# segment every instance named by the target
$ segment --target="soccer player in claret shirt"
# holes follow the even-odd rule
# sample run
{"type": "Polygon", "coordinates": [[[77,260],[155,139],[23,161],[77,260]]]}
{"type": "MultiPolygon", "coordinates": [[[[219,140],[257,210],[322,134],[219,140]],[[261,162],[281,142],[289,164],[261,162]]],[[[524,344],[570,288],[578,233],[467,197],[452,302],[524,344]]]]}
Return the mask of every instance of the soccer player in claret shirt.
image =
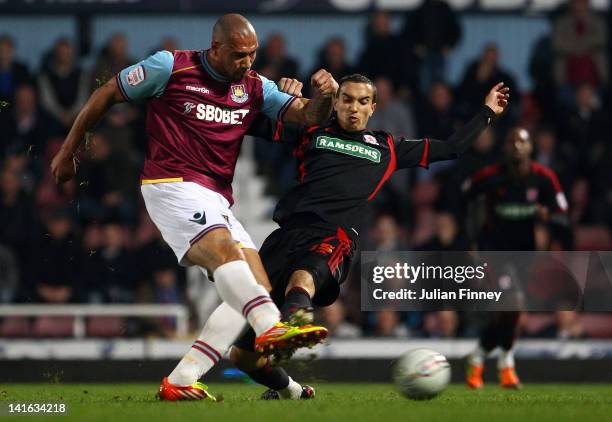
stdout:
{"type": "MultiPolygon", "coordinates": [[[[493,87],[486,97],[482,108],[472,119],[445,141],[427,138],[411,140],[382,131],[365,130],[368,122],[376,108],[376,89],[369,79],[361,75],[353,75],[342,78],[334,103],[335,115],[326,125],[305,127],[288,127],[280,121],[275,125],[268,120],[263,119],[251,129],[259,135],[280,142],[290,142],[296,145],[299,184],[281,199],[275,210],[274,219],[280,226],[265,241],[259,252],[272,283],[272,298],[281,307],[282,319],[299,323],[312,323],[312,305],[327,306],[337,299],[340,285],[345,279],[357,246],[369,203],[396,169],[420,166],[427,167],[432,162],[456,158],[465,152],[496,116],[502,113],[508,104],[509,90],[501,83],[493,87]]],[[[263,398],[311,398],[314,391],[309,387],[299,388],[281,367],[270,365],[269,360],[256,353],[252,346],[255,333],[249,331],[240,338],[231,350],[230,358],[256,381],[269,387],[263,398]]]]}
{"type": "Polygon", "coordinates": [[[269,296],[269,281],[251,238],[231,212],[232,197],[231,184],[242,139],[259,113],[280,121],[309,125],[319,124],[328,118],[337,83],[326,70],[320,70],[311,77],[313,97],[309,100],[281,93],[275,84],[250,69],[259,47],[255,30],[245,18],[236,14],[227,14],[214,24],[211,48],[204,51],[161,51],[122,71],[94,92],[78,116],[61,149],[52,161],[52,172],[58,183],[71,179],[76,171],[75,154],[84,136],[113,104],[128,101],[147,101],[146,129],[148,137],[148,149],[142,173],[142,192],[148,213],[183,266],[196,265],[213,275],[217,290],[223,302],[212,314],[197,341],[160,387],[159,397],[168,400],[186,400],[213,398],[197,380],[217,362],[243,330],[246,319],[257,335],[252,346],[262,353],[316,344],[326,336],[326,328],[312,326],[296,327],[280,322],[280,312],[269,296]]]}
{"type": "MultiPolygon", "coordinates": [[[[473,221],[471,225],[479,251],[536,251],[535,226],[539,223],[548,225],[552,238],[557,239],[564,249],[571,249],[571,233],[568,215],[568,203],[555,173],[550,169],[532,160],[533,145],[528,131],[520,127],[509,130],[503,147],[504,159],[498,163],[479,170],[464,182],[462,189],[471,203],[468,220],[473,221]],[[485,215],[481,229],[477,220],[479,215],[485,215]],[[482,204],[485,209],[480,213],[476,204],[482,204]]],[[[478,347],[467,357],[466,382],[470,388],[477,389],[483,386],[484,361],[487,355],[497,347],[501,349],[498,358],[498,374],[501,387],[512,389],[520,388],[521,384],[516,373],[513,349],[520,315],[520,303],[516,301],[517,311],[491,312],[488,323],[481,332],[478,347]]],[[[521,268],[509,268],[508,274],[499,274],[500,284],[498,288],[520,290],[521,268]],[[511,286],[507,283],[514,278],[520,279],[511,282],[511,286]]]]}

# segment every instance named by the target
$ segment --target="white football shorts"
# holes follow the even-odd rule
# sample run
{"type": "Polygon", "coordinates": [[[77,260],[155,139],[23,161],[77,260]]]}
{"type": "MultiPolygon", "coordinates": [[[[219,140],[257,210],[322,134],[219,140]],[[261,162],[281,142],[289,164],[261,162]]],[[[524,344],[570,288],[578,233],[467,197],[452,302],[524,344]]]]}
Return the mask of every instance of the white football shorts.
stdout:
{"type": "Polygon", "coordinates": [[[236,242],[240,244],[240,248],[256,248],[251,238],[242,225],[234,216],[229,207],[229,202],[220,194],[193,182],[171,182],[169,183],[143,184],[141,190],[148,214],[161,233],[164,239],[173,250],[180,264],[184,266],[192,265],[187,259],[186,254],[190,247],[210,231],[222,227],[227,228],[236,242]]]}

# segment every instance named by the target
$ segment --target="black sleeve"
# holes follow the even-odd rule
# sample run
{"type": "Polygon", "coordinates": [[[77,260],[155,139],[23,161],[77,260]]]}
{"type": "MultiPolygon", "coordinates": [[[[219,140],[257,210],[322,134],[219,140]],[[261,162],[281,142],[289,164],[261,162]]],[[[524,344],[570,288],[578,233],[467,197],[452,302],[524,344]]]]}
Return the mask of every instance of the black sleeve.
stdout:
{"type": "Polygon", "coordinates": [[[304,133],[304,129],[299,125],[274,120],[261,113],[259,113],[251,125],[247,133],[247,135],[263,139],[272,142],[278,142],[290,144],[298,144],[304,133]]]}
{"type": "Polygon", "coordinates": [[[496,115],[488,106],[483,106],[479,112],[467,123],[458,130],[453,133],[446,141],[428,138],[416,140],[409,140],[404,138],[400,138],[394,142],[397,158],[397,169],[420,166],[427,168],[429,164],[433,162],[454,159],[458,157],[467,151],[482,132],[491,122],[496,115]]]}

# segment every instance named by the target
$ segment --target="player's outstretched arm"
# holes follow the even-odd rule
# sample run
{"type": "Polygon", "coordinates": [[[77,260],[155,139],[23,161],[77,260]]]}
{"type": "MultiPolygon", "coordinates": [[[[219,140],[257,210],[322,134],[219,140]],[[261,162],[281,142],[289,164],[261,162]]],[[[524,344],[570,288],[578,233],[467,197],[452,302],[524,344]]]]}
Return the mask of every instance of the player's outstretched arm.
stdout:
{"type": "Polygon", "coordinates": [[[76,165],[75,154],[86,134],[101,118],[110,107],[116,103],[124,102],[125,100],[117,84],[116,78],[111,78],[106,84],[95,90],[79,113],[73,124],[69,133],[59,151],[52,160],[51,167],[52,173],[57,183],[63,183],[73,178],[76,172],[76,165]]]}
{"type": "Polygon", "coordinates": [[[332,110],[332,102],[338,88],[338,84],[328,71],[321,69],[311,76],[311,84],[313,95],[311,99],[298,98],[291,103],[284,116],[284,121],[292,123],[296,123],[307,127],[322,124],[329,118],[332,110]]]}
{"type": "MultiPolygon", "coordinates": [[[[247,131],[247,135],[253,136],[259,138],[272,142],[280,142],[292,144],[296,143],[301,138],[302,132],[302,126],[294,124],[285,124],[273,119],[262,113],[259,113],[247,131]]],[[[278,81],[277,86],[279,91],[290,95],[297,98],[302,98],[302,93],[303,83],[296,79],[292,78],[282,78],[278,81]]]]}
{"type": "Polygon", "coordinates": [[[494,118],[502,114],[508,105],[509,97],[509,88],[504,86],[502,81],[493,87],[487,95],[482,107],[473,118],[450,136],[446,141],[434,139],[426,139],[414,141],[400,139],[396,144],[397,154],[397,169],[418,166],[426,167],[433,162],[457,158],[468,150],[480,135],[492,122],[494,118]]]}

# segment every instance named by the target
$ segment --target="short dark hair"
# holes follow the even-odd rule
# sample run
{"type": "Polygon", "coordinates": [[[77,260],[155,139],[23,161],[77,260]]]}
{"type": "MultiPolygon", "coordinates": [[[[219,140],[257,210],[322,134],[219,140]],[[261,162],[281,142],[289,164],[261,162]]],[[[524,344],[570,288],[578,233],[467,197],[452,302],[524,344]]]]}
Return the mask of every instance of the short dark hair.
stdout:
{"type": "Polygon", "coordinates": [[[362,83],[367,84],[371,86],[373,91],[373,103],[375,103],[377,99],[377,90],[375,85],[372,80],[365,76],[361,74],[352,74],[343,77],[340,79],[337,93],[337,97],[340,93],[340,89],[344,83],[349,83],[347,82],[356,83],[362,83]]]}

